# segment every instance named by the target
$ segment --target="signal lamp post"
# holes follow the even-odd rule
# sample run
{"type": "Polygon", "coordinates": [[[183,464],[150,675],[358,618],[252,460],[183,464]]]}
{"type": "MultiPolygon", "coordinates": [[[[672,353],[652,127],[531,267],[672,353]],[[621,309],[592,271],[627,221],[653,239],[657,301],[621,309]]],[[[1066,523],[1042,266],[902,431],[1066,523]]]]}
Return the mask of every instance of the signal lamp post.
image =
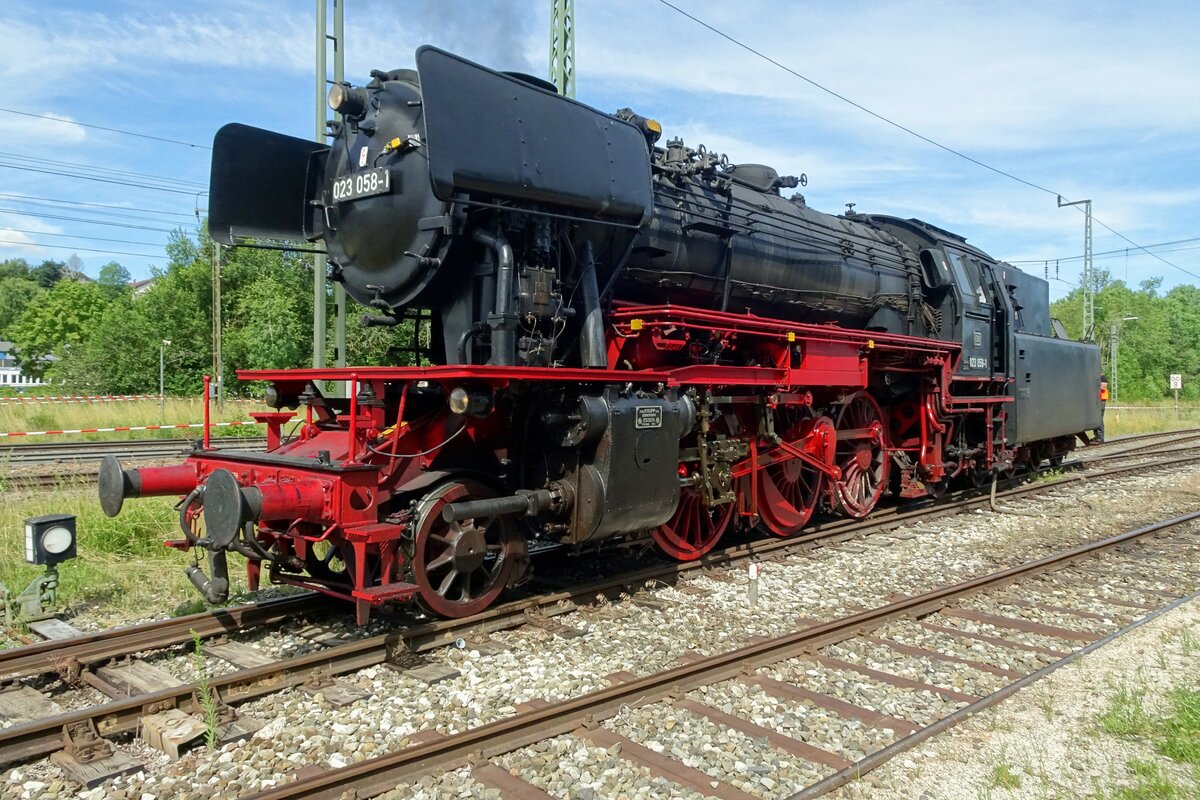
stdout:
{"type": "Polygon", "coordinates": [[[1118,354],[1119,336],[1121,327],[1120,323],[1137,320],[1138,316],[1125,316],[1110,322],[1110,383],[1113,404],[1117,405],[1119,388],[1118,375],[1118,354]]]}
{"type": "Polygon", "coordinates": [[[171,340],[160,340],[160,424],[165,424],[165,398],[164,387],[165,347],[171,345],[171,340]]]}

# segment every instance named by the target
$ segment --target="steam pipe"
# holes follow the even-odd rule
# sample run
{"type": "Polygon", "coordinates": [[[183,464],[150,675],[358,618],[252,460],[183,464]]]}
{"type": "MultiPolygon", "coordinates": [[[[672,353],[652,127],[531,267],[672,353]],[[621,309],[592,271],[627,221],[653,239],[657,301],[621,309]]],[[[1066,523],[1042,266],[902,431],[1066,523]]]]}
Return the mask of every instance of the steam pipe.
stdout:
{"type": "Polygon", "coordinates": [[[495,235],[481,229],[476,229],[473,235],[476,241],[493,250],[496,256],[498,276],[494,314],[489,315],[488,324],[492,329],[492,354],[489,364],[503,366],[514,364],[515,353],[515,335],[516,317],[512,308],[513,297],[514,261],[512,247],[503,236],[495,235]]]}
{"type": "Polygon", "coordinates": [[[597,368],[606,369],[608,365],[604,337],[604,332],[594,254],[593,243],[589,240],[582,243],[579,258],[581,266],[579,279],[584,313],[580,337],[580,354],[582,366],[586,368],[597,368]]]}
{"type": "Polygon", "coordinates": [[[469,342],[482,333],[490,329],[486,324],[477,322],[473,325],[462,332],[458,338],[457,347],[458,358],[460,363],[466,365],[470,363],[467,347],[469,342]]]}
{"type": "MultiPolygon", "coordinates": [[[[533,516],[548,509],[562,511],[569,503],[568,496],[560,492],[553,492],[547,489],[519,490],[513,496],[468,501],[448,504],[442,508],[443,520],[449,522],[515,514],[533,516]]],[[[557,483],[555,488],[561,488],[557,483]]]]}

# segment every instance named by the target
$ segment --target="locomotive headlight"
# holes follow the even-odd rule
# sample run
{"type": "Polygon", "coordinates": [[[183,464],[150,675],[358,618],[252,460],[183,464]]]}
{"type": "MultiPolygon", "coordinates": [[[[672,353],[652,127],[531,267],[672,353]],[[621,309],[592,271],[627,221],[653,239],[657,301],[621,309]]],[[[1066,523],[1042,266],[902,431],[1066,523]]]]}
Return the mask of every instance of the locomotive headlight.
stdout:
{"type": "Polygon", "coordinates": [[[48,515],[25,520],[25,560],[29,563],[37,565],[51,565],[76,557],[76,518],[72,515],[48,515]]]}
{"type": "Polygon", "coordinates": [[[469,411],[471,398],[469,393],[464,387],[457,387],[449,394],[448,403],[451,412],[457,415],[464,415],[469,411]]]}
{"type": "Polygon", "coordinates": [[[280,409],[286,408],[293,409],[297,408],[299,404],[299,399],[298,395],[292,394],[288,394],[280,390],[279,387],[273,384],[267,387],[264,391],[264,396],[263,400],[264,404],[271,408],[280,409]]]}
{"type": "Polygon", "coordinates": [[[479,416],[486,414],[491,408],[491,396],[478,392],[473,392],[461,386],[452,390],[448,398],[448,405],[451,412],[460,416],[468,414],[479,416]]]}
{"type": "Polygon", "coordinates": [[[355,88],[348,84],[339,83],[334,85],[330,88],[327,98],[327,103],[333,111],[351,119],[359,119],[365,114],[367,103],[365,90],[355,88]]]}

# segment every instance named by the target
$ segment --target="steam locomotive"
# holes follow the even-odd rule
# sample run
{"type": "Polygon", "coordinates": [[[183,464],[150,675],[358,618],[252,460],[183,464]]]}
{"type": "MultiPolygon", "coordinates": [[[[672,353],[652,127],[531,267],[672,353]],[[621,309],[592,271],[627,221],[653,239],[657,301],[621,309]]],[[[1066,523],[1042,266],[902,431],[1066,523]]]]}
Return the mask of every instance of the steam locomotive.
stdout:
{"type": "Polygon", "coordinates": [[[209,557],[186,568],[195,586],[213,603],[228,596],[227,552],[244,554],[253,591],[266,565],[270,581],[311,588],[355,603],[359,622],[382,603],[415,600],[436,615],[476,614],[530,574],[530,543],[557,543],[585,553],[606,543],[650,540],[676,559],[700,559],[734,526],[758,526],[777,537],[797,534],[818,510],[862,518],[889,492],[906,499],[939,494],[948,484],[1061,459],[1100,420],[1098,348],[1066,339],[1049,316],[1047,283],[988,256],[961,237],[922,221],[849,212],[838,217],[812,210],[795,190],[804,180],[661,137],[661,125],[628,109],[610,115],[558,95],[538,78],[489,70],[431,46],[417,51],[417,70],[374,71],[367,86],[334,85],[327,99],[338,116],[328,145],[235,124],[221,128],[214,142],[209,225],[214,240],[231,246],[247,238],[324,243],[332,280],[373,311],[365,324],[418,327],[426,343],[418,366],[240,371],[240,379],[266,382],[268,452],[199,449],[178,466],[125,470],[110,456],[100,472],[100,503],[113,516],[129,496],[179,495],[183,539],[170,544],[209,557]],[[302,405],[294,436],[282,433],[302,405]]]}

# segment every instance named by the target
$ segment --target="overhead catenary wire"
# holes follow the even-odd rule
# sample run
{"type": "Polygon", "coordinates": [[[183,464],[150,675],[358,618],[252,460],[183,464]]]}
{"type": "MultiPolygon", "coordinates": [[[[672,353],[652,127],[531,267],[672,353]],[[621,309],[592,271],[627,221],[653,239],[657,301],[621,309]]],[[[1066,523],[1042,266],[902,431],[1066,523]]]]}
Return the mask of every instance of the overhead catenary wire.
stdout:
{"type": "MultiPolygon", "coordinates": [[[[129,220],[142,223],[156,223],[164,225],[184,225],[184,219],[168,219],[142,214],[126,214],[103,210],[96,210],[88,208],[64,207],[47,203],[25,202],[26,212],[31,213],[51,214],[55,212],[64,213],[76,213],[84,215],[83,219],[106,219],[129,220]]],[[[179,215],[189,222],[194,220],[193,215],[179,215]]]]}
{"type": "Polygon", "coordinates": [[[0,244],[14,245],[28,247],[47,248],[115,255],[123,255],[147,258],[154,258],[164,255],[164,253],[138,253],[99,249],[76,247],[61,245],[54,245],[15,240],[0,239],[0,244]]]}
{"type": "Polygon", "coordinates": [[[50,219],[116,227],[165,233],[170,233],[176,230],[186,230],[183,225],[169,228],[163,227],[155,227],[119,222],[49,214],[5,208],[0,208],[0,214],[11,214],[46,219],[50,219]]]}
{"type": "Polygon", "coordinates": [[[0,163],[0,168],[13,169],[37,173],[46,174],[78,179],[145,189],[187,195],[196,195],[195,191],[120,180],[111,179],[95,176],[88,176],[75,173],[53,170],[40,169],[16,165],[0,163]]]}
{"type": "Polygon", "coordinates": [[[1145,248],[1123,234],[1117,231],[1094,216],[1092,218],[1094,222],[1133,246],[1136,249],[1144,252],[1161,262],[1195,278],[1200,279],[1200,274],[1193,272],[1178,265],[1173,262],[1163,258],[1158,254],[1145,248]]]}
{"type": "MultiPolygon", "coordinates": [[[[1049,261],[1063,262],[1083,260],[1083,255],[1036,259],[1016,260],[1008,260],[1007,263],[1018,265],[1029,264],[1027,265],[1043,264],[1049,261]]],[[[1200,242],[1200,237],[1194,237],[1165,242],[1142,245],[1140,249],[1144,250],[1194,242],[1200,242]]],[[[1105,257],[1117,258],[1128,255],[1132,248],[1121,248],[1092,254],[1094,259],[1105,257]]],[[[1179,248],[1161,252],[1176,252],[1197,249],[1198,248],[1179,248]]]]}
{"type": "Polygon", "coordinates": [[[211,147],[194,143],[109,127],[41,114],[6,108],[0,108],[0,112],[47,120],[61,123],[99,130],[166,143],[175,144],[197,149],[211,150],[211,147]]]}
{"type": "MultiPolygon", "coordinates": [[[[0,234],[7,234],[14,233],[62,238],[69,238],[90,241],[148,246],[155,247],[159,246],[156,242],[150,242],[85,236],[74,234],[11,228],[0,224],[0,234]]],[[[41,246],[31,241],[31,245],[41,246]]]]}
{"type": "Polygon", "coordinates": [[[129,211],[174,216],[180,216],[190,218],[194,216],[194,212],[180,212],[101,203],[95,203],[59,198],[50,198],[38,196],[0,192],[0,197],[38,205],[49,204],[62,204],[109,209],[120,211],[129,211]]]}
{"type": "MultiPolygon", "coordinates": [[[[989,164],[935,140],[885,116],[808,77],[688,12],[668,0],[659,0],[660,3],[736,46],[771,64],[787,73],[881,121],[937,148],[994,173],[1061,199],[1064,194],[989,164]]],[[[1148,250],[1092,215],[1092,221],[1137,248],[1146,252],[1168,266],[1200,280],[1200,275],[1184,268],[1148,250]]],[[[1086,213],[1080,207],[1079,213],[1086,213]]]]}
{"type": "Polygon", "coordinates": [[[881,121],[940,149],[990,171],[1051,195],[1058,197],[1061,193],[1015,175],[1002,169],[995,167],[939,142],[887,117],[880,114],[804,75],[678,7],[668,0],[659,0],[659,2],[740,48],[745,50],[799,79],[881,121]]]}
{"type": "Polygon", "coordinates": [[[0,157],[8,161],[29,162],[41,167],[76,168],[96,173],[101,173],[105,177],[115,177],[141,179],[157,181],[162,183],[203,188],[206,184],[197,181],[164,175],[160,175],[78,162],[65,161],[34,156],[28,154],[0,151],[0,157]]]}

